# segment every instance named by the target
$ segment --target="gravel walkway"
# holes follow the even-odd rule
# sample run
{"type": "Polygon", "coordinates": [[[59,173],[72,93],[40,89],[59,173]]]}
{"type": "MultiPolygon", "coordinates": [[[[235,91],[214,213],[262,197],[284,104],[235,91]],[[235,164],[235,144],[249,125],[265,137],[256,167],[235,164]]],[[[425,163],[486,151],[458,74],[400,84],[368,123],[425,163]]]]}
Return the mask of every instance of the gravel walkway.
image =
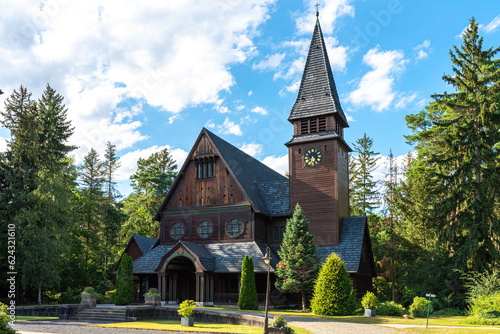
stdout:
{"type": "MultiPolygon", "coordinates": [[[[92,327],[87,325],[105,323],[103,322],[75,321],[67,320],[42,320],[40,321],[25,321],[15,322],[14,328],[18,330],[23,334],[50,334],[54,333],[67,334],[154,334],[158,333],[165,334],[189,334],[184,332],[175,332],[148,330],[122,329],[92,327]]],[[[394,329],[387,328],[371,325],[337,322],[313,318],[295,317],[286,317],[290,325],[306,328],[315,334],[347,333],[366,334],[389,334],[402,333],[394,329]]]]}

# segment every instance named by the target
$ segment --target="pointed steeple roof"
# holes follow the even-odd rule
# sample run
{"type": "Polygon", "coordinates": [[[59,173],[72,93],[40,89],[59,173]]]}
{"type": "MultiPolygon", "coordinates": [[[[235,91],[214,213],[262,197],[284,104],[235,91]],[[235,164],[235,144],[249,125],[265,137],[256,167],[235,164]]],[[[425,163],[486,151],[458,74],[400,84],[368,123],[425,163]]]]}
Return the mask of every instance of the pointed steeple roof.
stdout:
{"type": "Polygon", "coordinates": [[[336,118],[344,127],[348,127],[347,121],[341,107],[333,76],[327,53],[326,47],[320,26],[319,19],[317,19],[310,46],[297,98],[289,116],[288,120],[292,121],[296,119],[335,114],[336,118]]]}

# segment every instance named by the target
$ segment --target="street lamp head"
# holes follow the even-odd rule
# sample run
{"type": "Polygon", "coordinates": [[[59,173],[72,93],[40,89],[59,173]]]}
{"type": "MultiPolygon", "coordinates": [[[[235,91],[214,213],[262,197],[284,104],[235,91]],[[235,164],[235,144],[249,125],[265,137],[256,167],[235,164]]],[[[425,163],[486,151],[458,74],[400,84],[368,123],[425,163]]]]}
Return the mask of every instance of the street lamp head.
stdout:
{"type": "Polygon", "coordinates": [[[265,264],[269,264],[271,259],[270,254],[270,249],[271,248],[267,247],[266,253],[264,257],[264,260],[265,264]]]}

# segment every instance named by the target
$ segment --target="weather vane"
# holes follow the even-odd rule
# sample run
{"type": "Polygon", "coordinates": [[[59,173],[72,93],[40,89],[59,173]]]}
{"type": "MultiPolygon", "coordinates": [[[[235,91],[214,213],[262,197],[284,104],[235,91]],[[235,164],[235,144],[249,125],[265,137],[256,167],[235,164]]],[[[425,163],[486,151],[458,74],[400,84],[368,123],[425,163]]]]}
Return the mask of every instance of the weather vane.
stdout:
{"type": "Polygon", "coordinates": [[[316,3],[315,7],[316,5],[316,16],[319,17],[319,5],[321,4],[317,3],[316,3]]]}

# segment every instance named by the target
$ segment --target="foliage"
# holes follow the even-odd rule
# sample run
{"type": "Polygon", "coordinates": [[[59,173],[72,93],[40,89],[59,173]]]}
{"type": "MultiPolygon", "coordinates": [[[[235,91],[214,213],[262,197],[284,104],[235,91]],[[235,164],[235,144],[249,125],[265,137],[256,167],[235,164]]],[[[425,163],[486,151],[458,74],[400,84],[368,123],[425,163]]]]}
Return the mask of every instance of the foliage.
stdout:
{"type": "Polygon", "coordinates": [[[178,314],[183,317],[188,318],[190,318],[192,315],[196,307],[196,303],[192,300],[184,300],[180,305],[180,309],[178,310],[178,314]]]}
{"type": "Polygon", "coordinates": [[[387,301],[389,302],[384,302],[379,304],[377,308],[377,315],[384,316],[402,316],[404,312],[404,310],[403,306],[397,303],[392,301],[387,301]]]}
{"type": "Polygon", "coordinates": [[[497,271],[479,273],[474,271],[466,273],[462,273],[461,279],[464,281],[464,286],[467,290],[466,294],[468,303],[472,303],[476,299],[480,297],[493,295],[496,293],[500,292],[500,276],[497,271]]]}
{"type": "Polygon", "coordinates": [[[461,309],[455,308],[446,308],[436,311],[434,311],[433,314],[435,316],[461,316],[465,315],[465,311],[461,309]]]}
{"type": "Polygon", "coordinates": [[[15,334],[19,332],[11,328],[9,324],[10,320],[8,313],[7,307],[8,306],[1,303],[0,304],[0,333],[9,334],[15,334]]]}
{"type": "Polygon", "coordinates": [[[281,328],[286,327],[287,323],[287,322],[281,314],[278,314],[274,316],[273,321],[273,326],[281,328]]]}
{"type": "Polygon", "coordinates": [[[238,301],[238,305],[239,309],[244,310],[257,310],[259,305],[258,302],[256,287],[253,261],[251,257],[246,254],[242,262],[241,275],[241,282],[239,296],[238,301]]]}
{"type": "Polygon", "coordinates": [[[155,215],[172,184],[177,174],[176,173],[177,165],[166,147],[160,151],[155,153],[146,159],[139,159],[137,163],[137,171],[131,176],[132,184],[134,191],[125,199],[124,208],[124,212],[128,217],[126,221],[122,226],[122,234],[127,242],[132,235],[139,235],[149,237],[156,237],[159,229],[158,223],[152,220],[155,215]]]}
{"type": "Polygon", "coordinates": [[[494,57],[500,48],[483,50],[483,40],[478,34],[478,25],[473,17],[462,35],[464,40],[460,47],[454,47],[450,54],[453,65],[453,74],[443,76],[443,80],[452,86],[455,92],[432,95],[434,99],[425,110],[416,115],[407,115],[407,123],[414,133],[406,138],[414,145],[419,153],[411,169],[411,177],[420,180],[428,180],[429,193],[432,197],[431,205],[428,209],[438,235],[439,243],[445,247],[449,262],[455,269],[483,271],[488,270],[490,266],[497,267],[500,260],[500,251],[498,244],[500,227],[499,210],[500,173],[495,163],[498,153],[494,146],[500,140],[500,115],[499,111],[500,91],[500,61],[494,57]]]}
{"type": "Polygon", "coordinates": [[[374,157],[379,153],[372,152],[373,139],[369,138],[365,133],[363,137],[357,140],[353,145],[356,156],[351,156],[349,162],[349,167],[350,173],[349,180],[350,196],[349,198],[350,202],[351,214],[355,216],[361,215],[365,216],[369,213],[373,213],[373,210],[378,207],[380,201],[377,189],[377,182],[373,180],[373,176],[378,158],[374,157]]]}
{"type": "Polygon", "coordinates": [[[158,290],[159,289],[154,288],[150,288],[145,294],[145,295],[152,296],[160,296],[160,294],[158,290]]]}
{"type": "MultiPolygon", "coordinates": [[[[410,316],[413,317],[418,318],[422,318],[427,317],[429,302],[428,300],[422,297],[414,297],[413,302],[410,306],[408,310],[410,316]]],[[[430,313],[434,312],[433,311],[432,303],[429,308],[429,313],[430,313]]]]}
{"type": "Polygon", "coordinates": [[[283,292],[296,293],[300,293],[302,297],[302,309],[306,310],[306,295],[310,294],[314,287],[314,281],[317,275],[318,271],[319,256],[312,235],[309,231],[309,224],[298,202],[292,218],[287,220],[287,222],[282,244],[278,253],[282,261],[277,265],[276,272],[276,287],[283,292]]]}
{"type": "Polygon", "coordinates": [[[133,271],[133,262],[131,257],[127,254],[123,254],[121,261],[118,268],[116,283],[116,292],[114,297],[114,301],[116,305],[126,305],[132,303],[134,299],[134,294],[133,271]]]}
{"type": "Polygon", "coordinates": [[[365,295],[363,297],[361,301],[363,308],[368,309],[376,309],[378,305],[378,302],[377,298],[373,292],[369,291],[367,291],[365,295]]]}
{"type": "Polygon", "coordinates": [[[311,308],[314,313],[320,315],[351,315],[355,310],[355,296],[352,282],[346,269],[344,263],[337,254],[332,253],[321,267],[315,284],[313,297],[311,301],[311,308]]]}
{"type": "Polygon", "coordinates": [[[114,301],[114,297],[116,292],[116,289],[108,291],[105,294],[105,296],[106,298],[114,301]]]}
{"type": "Polygon", "coordinates": [[[468,314],[475,317],[486,318],[499,317],[492,313],[490,313],[494,311],[498,313],[500,310],[500,292],[497,292],[490,295],[486,295],[480,296],[472,300],[471,304],[469,305],[468,314]]]}
{"type": "Polygon", "coordinates": [[[82,295],[88,295],[97,294],[96,290],[93,287],[89,286],[90,287],[85,287],[82,293],[82,295]]]}

